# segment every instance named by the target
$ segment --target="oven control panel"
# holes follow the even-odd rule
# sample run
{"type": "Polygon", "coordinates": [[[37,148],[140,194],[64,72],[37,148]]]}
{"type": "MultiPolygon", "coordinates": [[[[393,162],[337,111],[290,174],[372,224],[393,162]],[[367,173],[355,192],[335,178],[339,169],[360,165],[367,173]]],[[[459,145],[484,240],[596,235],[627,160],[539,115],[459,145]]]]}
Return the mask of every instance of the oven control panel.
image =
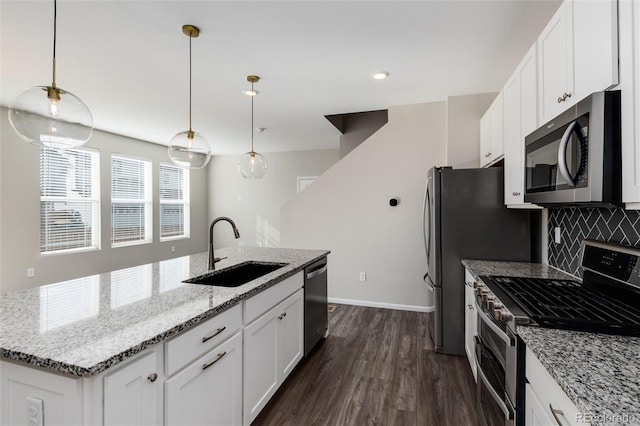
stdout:
{"type": "Polygon", "coordinates": [[[608,278],[625,283],[630,284],[639,289],[640,289],[640,250],[635,248],[615,244],[589,240],[584,240],[582,250],[582,260],[581,264],[583,269],[592,271],[608,278]]]}

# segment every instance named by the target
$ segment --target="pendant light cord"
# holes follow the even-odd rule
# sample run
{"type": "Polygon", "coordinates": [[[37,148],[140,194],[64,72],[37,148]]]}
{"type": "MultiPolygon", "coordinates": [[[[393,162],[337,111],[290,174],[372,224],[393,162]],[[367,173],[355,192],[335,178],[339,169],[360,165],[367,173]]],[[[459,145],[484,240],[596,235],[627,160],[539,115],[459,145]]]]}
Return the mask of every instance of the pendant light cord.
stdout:
{"type": "Polygon", "coordinates": [[[254,151],[254,99],[255,97],[254,84],[255,83],[251,82],[251,91],[253,94],[251,97],[251,153],[255,152],[254,151]]]}
{"type": "Polygon", "coordinates": [[[189,38],[189,132],[192,133],[192,40],[193,36],[191,32],[189,38]]]}
{"type": "Polygon", "coordinates": [[[53,59],[52,63],[53,73],[52,88],[56,89],[56,82],[55,84],[56,76],[56,51],[57,17],[57,0],[54,0],[54,14],[53,47],[53,59]]]}

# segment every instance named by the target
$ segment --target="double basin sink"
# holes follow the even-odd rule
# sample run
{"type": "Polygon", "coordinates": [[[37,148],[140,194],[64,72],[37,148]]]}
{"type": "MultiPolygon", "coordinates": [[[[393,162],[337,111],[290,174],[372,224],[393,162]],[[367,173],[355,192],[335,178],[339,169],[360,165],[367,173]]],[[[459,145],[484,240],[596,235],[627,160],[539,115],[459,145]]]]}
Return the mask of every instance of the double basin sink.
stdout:
{"type": "Polygon", "coordinates": [[[227,287],[237,287],[267,274],[288,265],[284,263],[260,262],[256,261],[248,261],[220,270],[210,272],[206,274],[188,279],[182,282],[193,284],[198,284],[227,287]]]}

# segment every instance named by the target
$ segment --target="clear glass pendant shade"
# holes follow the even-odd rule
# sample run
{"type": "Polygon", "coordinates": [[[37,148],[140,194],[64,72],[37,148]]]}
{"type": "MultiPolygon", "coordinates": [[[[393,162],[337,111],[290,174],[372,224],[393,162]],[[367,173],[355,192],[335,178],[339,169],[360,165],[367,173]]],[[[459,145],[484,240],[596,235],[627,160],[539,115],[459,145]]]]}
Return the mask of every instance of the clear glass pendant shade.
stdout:
{"type": "Polygon", "coordinates": [[[176,135],[171,139],[168,151],[170,157],[173,163],[182,168],[197,169],[205,167],[208,163],[211,157],[211,151],[209,142],[203,136],[197,132],[189,131],[184,131],[176,135]]]}
{"type": "Polygon", "coordinates": [[[22,139],[35,145],[58,149],[67,149],[79,147],[90,139],[93,129],[93,118],[91,112],[84,102],[74,95],[61,89],[43,86],[35,86],[27,89],[18,94],[10,104],[8,116],[11,126],[22,139]]]}
{"type": "Polygon", "coordinates": [[[254,151],[245,153],[241,156],[237,166],[239,172],[243,178],[250,179],[257,179],[261,178],[265,175],[267,168],[267,163],[265,157],[254,151]]]}

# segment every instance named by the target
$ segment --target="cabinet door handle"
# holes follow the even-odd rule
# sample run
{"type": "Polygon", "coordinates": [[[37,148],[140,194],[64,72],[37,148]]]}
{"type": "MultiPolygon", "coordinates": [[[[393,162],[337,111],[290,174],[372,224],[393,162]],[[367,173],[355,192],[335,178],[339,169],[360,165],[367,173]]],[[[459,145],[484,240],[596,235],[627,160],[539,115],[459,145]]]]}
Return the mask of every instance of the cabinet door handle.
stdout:
{"type": "Polygon", "coordinates": [[[278,317],[279,320],[282,320],[287,315],[285,311],[284,313],[279,316],[278,317]]]}
{"type": "Polygon", "coordinates": [[[554,409],[552,405],[553,404],[549,404],[549,408],[555,420],[559,426],[564,426],[568,423],[562,422],[558,416],[562,416],[562,418],[566,418],[564,417],[564,413],[562,410],[554,409]]]}
{"type": "Polygon", "coordinates": [[[474,308],[475,307],[471,304],[468,304],[468,308],[469,310],[473,310],[474,308]]]}
{"type": "Polygon", "coordinates": [[[520,192],[512,192],[512,196],[519,196],[520,194],[520,192]]]}
{"type": "Polygon", "coordinates": [[[213,365],[226,355],[227,352],[226,351],[221,354],[218,354],[216,359],[209,363],[202,366],[202,370],[205,370],[213,365]]]}
{"type": "Polygon", "coordinates": [[[565,101],[569,98],[571,97],[571,93],[569,93],[565,92],[561,97],[558,97],[557,102],[560,103],[565,101]]]}
{"type": "Polygon", "coordinates": [[[157,379],[158,375],[155,373],[153,373],[148,376],[148,380],[151,382],[155,382],[157,379]]]}
{"type": "Polygon", "coordinates": [[[202,343],[204,343],[220,334],[221,333],[226,329],[226,325],[222,327],[217,329],[215,333],[207,337],[203,337],[202,339],[202,343]]]}
{"type": "Polygon", "coordinates": [[[485,158],[486,158],[490,157],[492,153],[491,152],[487,152],[489,153],[485,154],[485,158]]]}

